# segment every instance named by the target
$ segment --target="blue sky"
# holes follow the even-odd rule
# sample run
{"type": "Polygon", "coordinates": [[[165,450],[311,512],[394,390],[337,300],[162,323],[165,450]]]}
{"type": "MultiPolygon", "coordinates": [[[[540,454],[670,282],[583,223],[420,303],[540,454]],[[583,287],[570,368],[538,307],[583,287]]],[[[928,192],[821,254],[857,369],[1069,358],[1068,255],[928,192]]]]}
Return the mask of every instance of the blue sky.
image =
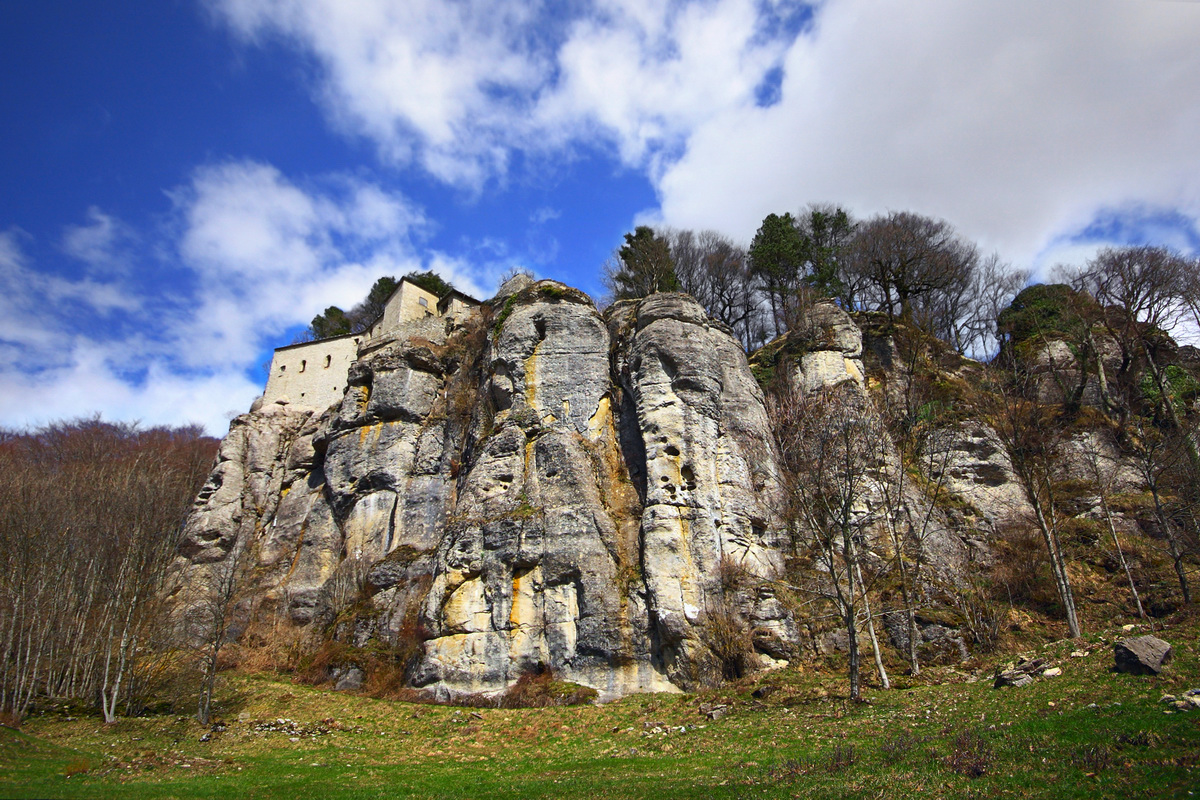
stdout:
{"type": "Polygon", "coordinates": [[[216,435],[262,391],[264,361],[327,304],[353,305],[377,276],[433,267],[467,290],[487,296],[501,273],[516,265],[597,293],[599,267],[627,230],[641,222],[716,229],[746,243],[764,215],[838,201],[861,215],[902,208],[939,216],[1017,266],[1044,271],[1061,261],[1079,263],[1104,244],[1150,241],[1194,253],[1200,241],[1200,4],[1143,0],[930,0],[917,4],[846,0],[807,4],[778,0],[402,0],[162,0],[122,3],[9,0],[0,9],[0,425],[16,427],[95,412],[152,423],[200,422],[216,435]]]}

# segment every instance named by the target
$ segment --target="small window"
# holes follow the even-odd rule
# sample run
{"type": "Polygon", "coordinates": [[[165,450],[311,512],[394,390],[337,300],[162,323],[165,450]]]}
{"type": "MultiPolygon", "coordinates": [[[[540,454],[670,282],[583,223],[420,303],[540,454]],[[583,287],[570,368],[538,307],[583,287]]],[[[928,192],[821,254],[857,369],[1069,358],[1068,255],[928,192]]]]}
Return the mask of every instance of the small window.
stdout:
{"type": "Polygon", "coordinates": [[[305,371],[306,365],[306,361],[302,360],[300,365],[299,372],[303,373],[305,371]]]}
{"type": "Polygon", "coordinates": [[[282,374],[286,369],[286,365],[280,365],[280,373],[282,374]]]}
{"type": "Polygon", "coordinates": [[[419,297],[418,300],[419,304],[424,307],[428,307],[428,302],[426,298],[424,297],[419,297]]]}
{"type": "Polygon", "coordinates": [[[325,368],[329,368],[331,365],[331,355],[327,355],[325,361],[325,368]]]}

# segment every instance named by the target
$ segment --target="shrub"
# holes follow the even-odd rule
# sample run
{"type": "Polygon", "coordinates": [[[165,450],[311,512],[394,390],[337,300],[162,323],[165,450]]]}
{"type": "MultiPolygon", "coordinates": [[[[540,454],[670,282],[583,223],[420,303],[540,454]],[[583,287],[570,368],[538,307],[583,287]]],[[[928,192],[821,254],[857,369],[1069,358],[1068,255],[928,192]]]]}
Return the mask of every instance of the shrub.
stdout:
{"type": "Polygon", "coordinates": [[[499,699],[498,705],[502,708],[538,708],[543,707],[580,705],[592,703],[598,695],[596,689],[557,679],[551,670],[540,664],[538,667],[519,676],[517,680],[499,699]]]}
{"type": "Polygon", "coordinates": [[[978,778],[987,773],[994,759],[992,748],[985,738],[976,731],[969,729],[963,729],[957,733],[951,743],[951,752],[945,759],[946,766],[957,774],[972,778],[978,778]]]}
{"type": "Polygon", "coordinates": [[[711,656],[709,683],[741,679],[755,670],[756,662],[752,636],[748,627],[730,606],[723,602],[702,615],[697,625],[701,641],[711,656]]]}
{"type": "Polygon", "coordinates": [[[995,544],[997,556],[991,575],[996,600],[1007,600],[1012,604],[1029,604],[1045,607],[1053,606],[1057,601],[1049,571],[1049,565],[1045,545],[1039,533],[1030,527],[1023,525],[1014,525],[1000,531],[995,544]]]}

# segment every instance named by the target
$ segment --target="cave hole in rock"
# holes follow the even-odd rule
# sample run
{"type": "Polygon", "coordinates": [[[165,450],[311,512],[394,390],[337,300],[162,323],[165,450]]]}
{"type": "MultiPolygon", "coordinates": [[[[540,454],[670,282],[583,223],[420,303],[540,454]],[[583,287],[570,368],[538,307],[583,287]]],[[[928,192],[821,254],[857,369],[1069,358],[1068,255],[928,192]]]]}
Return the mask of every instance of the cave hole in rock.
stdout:
{"type": "Polygon", "coordinates": [[[665,454],[672,457],[677,457],[681,454],[679,448],[673,445],[668,445],[664,450],[665,454]]]}
{"type": "Polygon", "coordinates": [[[681,477],[684,482],[686,490],[694,490],[696,487],[696,483],[693,469],[688,465],[684,465],[681,469],[681,477]]]}

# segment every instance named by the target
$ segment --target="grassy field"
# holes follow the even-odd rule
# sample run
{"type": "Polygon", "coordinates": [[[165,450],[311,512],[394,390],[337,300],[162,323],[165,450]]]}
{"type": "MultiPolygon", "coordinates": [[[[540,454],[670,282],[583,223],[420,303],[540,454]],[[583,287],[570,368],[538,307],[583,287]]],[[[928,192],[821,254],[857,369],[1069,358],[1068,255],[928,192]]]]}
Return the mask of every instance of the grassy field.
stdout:
{"type": "Polygon", "coordinates": [[[1051,643],[1028,651],[1060,666],[1064,674],[1020,688],[993,689],[990,677],[998,661],[980,662],[973,673],[952,669],[933,670],[920,684],[903,677],[892,691],[868,690],[865,703],[851,704],[844,697],[845,681],[838,672],[791,667],[709,695],[637,695],[609,705],[538,709],[477,709],[390,702],[301,686],[274,675],[225,675],[219,712],[225,728],[210,730],[183,716],[133,718],[105,727],[98,718],[48,708],[28,718],[20,731],[0,727],[0,797],[225,797],[278,798],[475,797],[698,797],[1189,797],[1200,788],[1200,711],[1167,713],[1160,696],[1200,686],[1196,619],[1185,619],[1158,634],[1174,644],[1176,656],[1167,672],[1157,677],[1114,674],[1111,642],[1127,634],[1116,628],[1080,640],[1051,643]]]}

